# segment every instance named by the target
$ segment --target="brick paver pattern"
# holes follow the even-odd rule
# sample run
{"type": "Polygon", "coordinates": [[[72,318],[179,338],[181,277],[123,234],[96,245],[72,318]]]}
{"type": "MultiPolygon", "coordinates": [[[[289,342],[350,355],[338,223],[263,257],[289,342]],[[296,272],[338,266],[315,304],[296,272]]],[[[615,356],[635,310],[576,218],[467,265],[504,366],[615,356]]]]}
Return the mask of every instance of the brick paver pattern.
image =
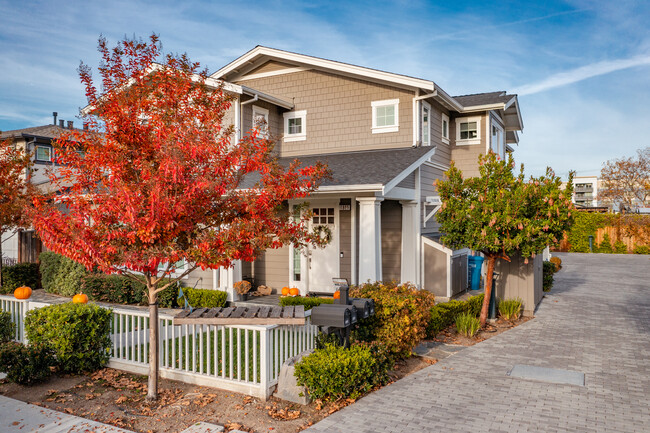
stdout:
{"type": "Polygon", "coordinates": [[[590,254],[556,254],[563,259],[563,269],[555,275],[555,285],[540,304],[533,320],[467,349],[371,394],[309,428],[306,432],[568,432],[650,432],[650,256],[590,254]],[[516,364],[521,364],[585,372],[585,386],[563,385],[507,377],[506,373],[516,364]]]}

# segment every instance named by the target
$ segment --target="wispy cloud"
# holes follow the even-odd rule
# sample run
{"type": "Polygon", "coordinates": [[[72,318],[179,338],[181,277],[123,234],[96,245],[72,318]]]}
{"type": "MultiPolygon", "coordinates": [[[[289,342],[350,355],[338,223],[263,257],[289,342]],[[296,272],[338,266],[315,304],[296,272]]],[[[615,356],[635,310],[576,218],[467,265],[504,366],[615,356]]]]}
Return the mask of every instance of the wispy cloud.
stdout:
{"type": "Polygon", "coordinates": [[[613,72],[639,66],[650,65],[650,55],[640,55],[631,58],[597,62],[567,71],[555,74],[545,79],[519,87],[514,92],[520,95],[528,95],[541,92],[582,81],[590,78],[607,74],[613,72]]]}

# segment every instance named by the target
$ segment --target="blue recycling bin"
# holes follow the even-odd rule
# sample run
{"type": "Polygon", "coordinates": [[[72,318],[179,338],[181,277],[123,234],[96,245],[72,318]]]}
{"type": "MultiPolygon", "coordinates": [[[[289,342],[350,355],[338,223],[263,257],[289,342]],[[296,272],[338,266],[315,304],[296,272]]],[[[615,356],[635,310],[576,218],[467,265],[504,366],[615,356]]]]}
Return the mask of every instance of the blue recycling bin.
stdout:
{"type": "Polygon", "coordinates": [[[470,290],[480,290],[480,285],[481,271],[484,258],[479,256],[468,256],[468,268],[470,279],[470,290]]]}

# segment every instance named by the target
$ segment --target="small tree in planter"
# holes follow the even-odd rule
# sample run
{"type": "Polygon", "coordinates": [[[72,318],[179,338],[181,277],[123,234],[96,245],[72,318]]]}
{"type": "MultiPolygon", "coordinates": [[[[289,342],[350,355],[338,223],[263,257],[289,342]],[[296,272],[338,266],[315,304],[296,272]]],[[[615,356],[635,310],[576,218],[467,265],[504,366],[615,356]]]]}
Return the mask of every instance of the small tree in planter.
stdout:
{"type": "Polygon", "coordinates": [[[250,282],[246,281],[239,281],[235,283],[234,284],[234,288],[243,300],[247,300],[248,294],[252,286],[250,282]]]}
{"type": "Polygon", "coordinates": [[[480,176],[464,179],[460,170],[452,163],[446,174],[447,179],[435,182],[442,201],[442,206],[436,217],[441,226],[440,230],[444,233],[443,242],[453,248],[466,247],[482,253],[486,257],[487,269],[484,299],[480,316],[481,326],[485,326],[492,287],[493,274],[496,260],[501,259],[510,261],[510,255],[518,251],[526,260],[542,252],[547,245],[554,245],[559,242],[572,223],[572,211],[573,173],[570,173],[566,189],[562,189],[561,179],[548,167],[545,176],[525,180],[522,165],[518,177],[513,174],[515,163],[510,154],[506,162],[491,152],[479,157],[480,176]]]}
{"type": "Polygon", "coordinates": [[[310,242],[320,243],[307,229],[306,218],[293,218],[279,211],[286,200],[305,197],[317,188],[327,169],[321,164],[302,168],[297,161],[283,168],[273,156],[273,143],[256,128],[234,143],[234,126],[222,124],[233,98],[185,56],[167,55],[162,65],[154,63],[162,55],[157,36],[153,35],[148,43],[136,40],[124,40],[111,50],[104,39],[100,39],[102,90],[97,90],[89,67],[82,64],[80,74],[91,110],[83,116],[89,130],[71,130],[54,144],[62,166],[57,174],[52,174],[50,181],[64,193],[54,197],[40,196],[34,200],[34,226],[49,249],[102,272],[122,274],[146,283],[150,316],[150,334],[148,399],[157,398],[158,356],[158,294],[197,268],[231,267],[233,260],[252,261],[265,250],[289,243],[300,246],[310,242]],[[259,178],[253,187],[240,188],[246,176],[259,178]],[[157,284],[167,277],[170,283],[157,284]]]}

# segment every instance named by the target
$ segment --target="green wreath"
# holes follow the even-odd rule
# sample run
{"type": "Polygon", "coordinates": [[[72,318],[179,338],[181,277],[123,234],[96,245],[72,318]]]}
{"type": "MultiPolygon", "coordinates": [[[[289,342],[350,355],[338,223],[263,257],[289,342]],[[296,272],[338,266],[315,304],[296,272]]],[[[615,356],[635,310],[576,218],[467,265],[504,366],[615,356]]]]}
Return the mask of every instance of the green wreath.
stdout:
{"type": "Polygon", "coordinates": [[[324,241],[325,241],[325,245],[329,244],[331,242],[332,238],[332,232],[330,228],[326,225],[318,225],[313,228],[313,230],[314,236],[324,241]]]}

